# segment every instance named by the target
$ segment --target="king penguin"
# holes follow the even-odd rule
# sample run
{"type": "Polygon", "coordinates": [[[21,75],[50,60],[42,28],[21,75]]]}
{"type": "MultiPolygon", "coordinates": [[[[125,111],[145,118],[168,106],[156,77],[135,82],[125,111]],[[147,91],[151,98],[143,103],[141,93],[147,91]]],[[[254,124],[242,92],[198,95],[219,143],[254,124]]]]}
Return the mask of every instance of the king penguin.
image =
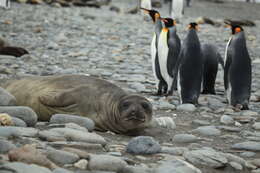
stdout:
{"type": "Polygon", "coordinates": [[[177,85],[176,81],[173,85],[173,72],[180,52],[181,46],[181,42],[177,34],[176,27],[176,21],[170,18],[162,18],[162,20],[164,24],[164,26],[160,34],[158,42],[158,52],[159,62],[162,78],[166,81],[168,90],[167,91],[167,95],[171,95],[172,94],[174,89],[177,89],[177,85]]]}
{"type": "Polygon", "coordinates": [[[162,29],[162,25],[160,13],[158,11],[154,10],[150,10],[142,8],[140,8],[146,11],[151,17],[155,25],[154,29],[154,33],[151,44],[151,49],[152,67],[154,76],[155,76],[157,88],[157,95],[159,95],[166,94],[168,89],[166,81],[163,79],[160,68],[158,54],[158,39],[160,35],[162,29]]]}
{"type": "Polygon", "coordinates": [[[175,19],[178,20],[180,20],[182,17],[184,13],[184,1],[182,0],[171,0],[170,7],[170,16],[175,19]]]}
{"type": "Polygon", "coordinates": [[[222,58],[217,48],[214,44],[207,43],[201,45],[201,50],[204,58],[204,62],[203,81],[202,85],[203,87],[202,94],[211,94],[215,95],[216,94],[215,89],[215,82],[218,70],[218,63],[219,65],[219,62],[224,69],[224,63],[222,58]]]}
{"type": "Polygon", "coordinates": [[[241,26],[230,23],[229,25],[232,31],[232,35],[227,44],[226,49],[225,57],[224,76],[224,82],[228,103],[236,108],[242,110],[246,110],[250,108],[248,106],[251,93],[252,73],[251,60],[247,48],[245,34],[243,29],[241,26]]]}
{"type": "Polygon", "coordinates": [[[175,81],[177,77],[177,87],[179,95],[180,100],[180,104],[189,103],[194,104],[198,104],[198,100],[201,90],[202,79],[203,73],[203,57],[200,46],[200,42],[196,32],[197,32],[198,28],[198,27],[197,23],[190,23],[188,26],[189,31],[182,45],[181,51],[177,62],[174,74],[174,79],[175,81]]]}

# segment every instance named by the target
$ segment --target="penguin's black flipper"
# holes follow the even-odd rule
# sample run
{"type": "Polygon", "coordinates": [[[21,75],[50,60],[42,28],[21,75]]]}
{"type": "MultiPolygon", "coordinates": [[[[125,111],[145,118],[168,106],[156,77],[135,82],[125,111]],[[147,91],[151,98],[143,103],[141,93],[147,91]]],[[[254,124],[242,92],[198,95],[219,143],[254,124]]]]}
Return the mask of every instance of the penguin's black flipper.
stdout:
{"type": "Polygon", "coordinates": [[[26,49],[19,47],[15,47],[8,46],[0,48],[0,55],[9,55],[17,57],[23,56],[25,54],[29,54],[29,53],[26,49]]]}

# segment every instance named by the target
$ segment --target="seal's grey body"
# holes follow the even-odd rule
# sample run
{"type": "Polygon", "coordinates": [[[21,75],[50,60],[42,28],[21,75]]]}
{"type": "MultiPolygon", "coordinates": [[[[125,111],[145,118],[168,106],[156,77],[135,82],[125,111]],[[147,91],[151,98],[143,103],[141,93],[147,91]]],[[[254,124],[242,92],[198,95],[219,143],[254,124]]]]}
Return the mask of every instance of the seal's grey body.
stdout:
{"type": "Polygon", "coordinates": [[[104,80],[99,79],[82,75],[63,75],[61,76],[33,77],[9,82],[5,87],[9,92],[15,96],[19,105],[28,106],[32,108],[38,115],[40,120],[49,120],[52,115],[58,113],[63,113],[79,115],[91,118],[95,123],[98,130],[109,130],[118,133],[128,133],[143,130],[151,120],[152,116],[152,107],[149,101],[143,97],[135,95],[130,95],[117,86],[104,80]]]}

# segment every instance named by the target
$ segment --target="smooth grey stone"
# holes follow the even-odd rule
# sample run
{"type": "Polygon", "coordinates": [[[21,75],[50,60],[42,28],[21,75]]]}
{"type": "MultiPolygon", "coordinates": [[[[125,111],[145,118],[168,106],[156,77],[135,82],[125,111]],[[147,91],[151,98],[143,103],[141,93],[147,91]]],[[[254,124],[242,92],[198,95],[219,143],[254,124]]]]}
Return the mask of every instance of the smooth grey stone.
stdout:
{"type": "Polygon", "coordinates": [[[103,151],[103,146],[101,144],[97,144],[82,142],[65,141],[58,141],[56,142],[49,142],[48,144],[53,147],[59,148],[64,147],[69,147],[85,150],[98,150],[103,151]]]}
{"type": "Polygon", "coordinates": [[[75,163],[76,162],[80,159],[79,156],[73,153],[68,152],[66,151],[51,149],[50,148],[47,152],[47,158],[54,162],[55,163],[60,165],[71,164],[75,163]]]}
{"type": "Polygon", "coordinates": [[[237,127],[223,126],[217,126],[217,128],[223,130],[233,132],[240,132],[241,130],[241,128],[237,127]]]}
{"type": "Polygon", "coordinates": [[[72,171],[62,168],[56,168],[51,172],[54,173],[74,173],[72,171]]]}
{"type": "Polygon", "coordinates": [[[0,138],[0,154],[4,154],[8,152],[10,150],[16,148],[16,146],[12,143],[11,142],[6,140],[1,140],[0,138]]]}
{"type": "Polygon", "coordinates": [[[242,116],[256,116],[259,114],[256,112],[248,110],[245,110],[240,113],[242,116]]]}
{"type": "Polygon", "coordinates": [[[4,89],[0,87],[0,106],[15,106],[16,104],[16,98],[7,91],[4,89]]]}
{"type": "Polygon", "coordinates": [[[104,145],[107,143],[105,139],[101,136],[93,132],[92,133],[88,132],[80,131],[82,130],[77,130],[69,128],[54,128],[49,130],[51,132],[56,132],[61,134],[64,135],[67,140],[73,141],[77,141],[90,143],[94,143],[104,145]]]}
{"type": "Polygon", "coordinates": [[[200,126],[202,127],[198,127],[197,129],[192,130],[192,132],[194,132],[204,136],[217,136],[221,135],[221,131],[219,130],[214,126],[200,126]]]}
{"type": "Polygon", "coordinates": [[[39,138],[45,141],[51,142],[60,141],[65,141],[67,140],[64,134],[62,134],[58,132],[47,130],[42,130],[44,131],[39,131],[39,138]]]}
{"type": "Polygon", "coordinates": [[[192,122],[192,123],[200,126],[205,126],[210,125],[210,122],[209,122],[205,120],[195,120],[193,121],[192,122]]]}
{"type": "Polygon", "coordinates": [[[18,162],[10,162],[3,165],[0,165],[0,173],[53,173],[50,170],[44,167],[38,166],[39,165],[30,164],[30,165],[18,162]],[[7,172],[2,172],[2,170],[11,170],[7,172]]]}
{"type": "Polygon", "coordinates": [[[31,108],[23,106],[0,106],[0,112],[6,113],[13,117],[19,118],[20,119],[24,121],[28,126],[33,127],[37,123],[37,119],[38,119],[37,115],[31,108]]]}
{"type": "Polygon", "coordinates": [[[183,155],[183,153],[188,151],[190,149],[183,147],[162,147],[161,153],[165,153],[175,155],[179,155],[179,156],[183,155]]]}
{"type": "Polygon", "coordinates": [[[118,157],[107,155],[100,155],[90,154],[89,157],[88,170],[92,170],[109,171],[114,171],[116,172],[123,169],[123,168],[127,166],[127,163],[122,159],[118,157]]]}
{"type": "Polygon", "coordinates": [[[241,165],[246,167],[247,163],[244,159],[240,157],[233,154],[227,153],[220,153],[221,155],[225,157],[228,161],[229,162],[235,162],[240,164],[241,165]]]}
{"type": "Polygon", "coordinates": [[[256,142],[248,141],[246,142],[238,143],[231,146],[232,149],[246,150],[253,151],[260,151],[260,142],[256,142]]]}
{"type": "Polygon", "coordinates": [[[92,131],[94,129],[95,125],[94,121],[88,118],[80,116],[73,115],[61,114],[56,114],[52,116],[50,120],[50,123],[59,124],[74,123],[86,128],[90,131],[92,131]]]}
{"type": "Polygon", "coordinates": [[[21,127],[27,127],[27,124],[22,120],[20,118],[12,117],[12,119],[14,126],[21,127]]]}
{"type": "Polygon", "coordinates": [[[164,162],[156,168],[155,169],[154,173],[201,173],[201,171],[197,168],[191,164],[187,162],[176,158],[176,159],[164,162]]]}
{"type": "Polygon", "coordinates": [[[223,115],[222,117],[221,115],[220,122],[226,125],[234,124],[235,123],[234,119],[230,116],[226,115],[223,115]]]}
{"type": "Polygon", "coordinates": [[[173,142],[182,143],[187,143],[196,142],[200,140],[199,138],[191,134],[178,134],[173,137],[173,142]]]}
{"type": "Polygon", "coordinates": [[[38,133],[38,130],[33,128],[17,127],[6,126],[2,127],[0,125],[0,137],[4,137],[8,138],[15,137],[36,137],[38,133]]]}
{"type": "Polygon", "coordinates": [[[238,170],[243,170],[243,166],[240,164],[236,162],[229,162],[230,166],[235,169],[238,170]]]}
{"type": "Polygon", "coordinates": [[[126,147],[126,152],[134,154],[152,154],[159,153],[161,151],[161,147],[160,144],[151,137],[149,136],[139,136],[131,139],[126,147]]]}
{"type": "Polygon", "coordinates": [[[184,156],[184,158],[190,162],[195,165],[208,166],[214,168],[219,168],[224,166],[227,164],[228,160],[223,156],[219,153],[211,150],[199,149],[201,150],[196,150],[185,152],[183,156],[184,156]]]}
{"type": "Polygon", "coordinates": [[[253,157],[257,154],[254,152],[243,152],[239,154],[241,155],[239,156],[249,158],[252,157],[253,157]]]}
{"type": "Polygon", "coordinates": [[[192,112],[194,112],[196,109],[195,105],[191,104],[180,104],[182,105],[178,105],[176,109],[179,111],[192,112]]]}

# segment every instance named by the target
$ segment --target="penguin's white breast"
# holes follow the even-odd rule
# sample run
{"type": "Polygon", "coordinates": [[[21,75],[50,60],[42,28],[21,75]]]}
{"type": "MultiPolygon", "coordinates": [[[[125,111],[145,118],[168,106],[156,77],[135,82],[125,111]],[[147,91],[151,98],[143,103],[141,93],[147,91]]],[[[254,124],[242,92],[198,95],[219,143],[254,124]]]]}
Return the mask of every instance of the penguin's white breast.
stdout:
{"type": "Polygon", "coordinates": [[[169,33],[163,30],[162,31],[159,38],[158,45],[158,55],[160,67],[161,73],[165,81],[168,81],[169,75],[168,76],[167,64],[168,52],[169,50],[167,42],[167,33],[169,33]]]}

